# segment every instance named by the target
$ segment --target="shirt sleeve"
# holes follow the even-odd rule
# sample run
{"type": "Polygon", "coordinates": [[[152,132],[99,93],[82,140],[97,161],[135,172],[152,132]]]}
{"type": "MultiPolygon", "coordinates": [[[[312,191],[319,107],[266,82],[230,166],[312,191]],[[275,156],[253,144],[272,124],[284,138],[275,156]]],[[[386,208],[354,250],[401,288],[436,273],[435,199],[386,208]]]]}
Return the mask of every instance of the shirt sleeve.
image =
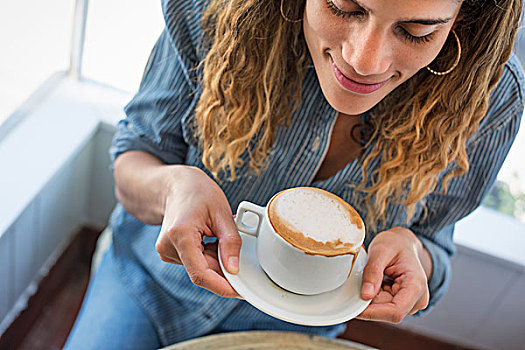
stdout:
{"type": "Polygon", "coordinates": [[[467,146],[470,167],[467,173],[459,177],[454,178],[449,182],[448,191],[444,194],[441,185],[433,192],[426,196],[426,203],[427,212],[422,214],[410,228],[416,234],[430,254],[433,265],[433,271],[429,283],[430,296],[429,307],[418,314],[424,314],[441,298],[448,288],[451,275],[451,264],[450,259],[455,251],[453,241],[454,223],[473,211],[482,201],[491,188],[518,131],[523,109],[523,91],[524,81],[521,69],[513,69],[517,63],[514,57],[506,66],[501,79],[491,95],[489,110],[483,120],[477,133],[472,137],[467,146]]]}
{"type": "MultiPolygon", "coordinates": [[[[196,100],[194,72],[195,58],[192,52],[193,45],[188,33],[181,28],[172,28],[168,23],[153,49],[143,75],[139,90],[130,102],[124,108],[126,117],[118,122],[110,151],[112,164],[118,156],[126,151],[135,150],[147,152],[162,160],[165,164],[179,164],[184,162],[188,147],[183,130],[182,124],[193,112],[196,100]]],[[[171,23],[181,23],[174,18],[171,18],[171,23]]]]}

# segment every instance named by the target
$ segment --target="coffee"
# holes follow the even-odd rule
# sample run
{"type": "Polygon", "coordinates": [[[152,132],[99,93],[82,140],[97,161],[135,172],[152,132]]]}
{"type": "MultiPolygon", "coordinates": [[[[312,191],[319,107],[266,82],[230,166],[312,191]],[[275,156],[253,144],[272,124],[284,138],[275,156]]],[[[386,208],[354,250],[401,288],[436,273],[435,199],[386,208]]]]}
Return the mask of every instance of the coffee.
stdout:
{"type": "Polygon", "coordinates": [[[340,198],[326,191],[314,188],[299,187],[286,190],[275,195],[265,207],[245,201],[240,203],[237,211],[236,222],[239,232],[255,237],[257,241],[257,259],[261,267],[272,281],[283,289],[299,294],[312,295],[331,291],[344,284],[351,272],[364,240],[365,231],[363,222],[355,210],[340,198]],[[245,213],[256,214],[257,224],[247,225],[243,220],[245,213]]]}
{"type": "Polygon", "coordinates": [[[308,254],[329,256],[336,256],[346,254],[354,254],[358,252],[364,240],[365,230],[363,221],[353,207],[337,196],[329,192],[317,188],[305,187],[297,187],[280,192],[271,201],[268,206],[269,220],[275,231],[285,240],[292,245],[308,254]]]}

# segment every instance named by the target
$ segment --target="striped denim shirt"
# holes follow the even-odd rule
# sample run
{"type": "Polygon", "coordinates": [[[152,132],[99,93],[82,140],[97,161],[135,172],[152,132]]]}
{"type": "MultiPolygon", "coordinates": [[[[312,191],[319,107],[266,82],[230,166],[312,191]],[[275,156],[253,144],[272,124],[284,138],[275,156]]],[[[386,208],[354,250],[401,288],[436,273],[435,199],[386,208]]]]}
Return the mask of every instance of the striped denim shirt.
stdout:
{"type": "MultiPolygon", "coordinates": [[[[138,93],[125,108],[126,118],[119,122],[110,152],[113,160],[122,153],[131,150],[147,151],[167,164],[186,164],[205,169],[191,128],[195,105],[200,93],[195,67],[202,58],[200,21],[204,0],[167,0],[162,3],[166,26],[151,54],[138,93]]],[[[335,335],[343,330],[343,325],[327,327],[309,327],[290,324],[262,313],[243,300],[223,298],[192,284],[183,267],[162,262],[154,248],[160,227],[143,224],[127,212],[119,203],[112,214],[113,240],[117,266],[123,281],[154,323],[162,344],[168,344],[205,334],[218,327],[225,330],[269,329],[291,330],[328,335],[335,335]]],[[[428,212],[424,217],[421,205],[416,208],[416,215],[406,224],[406,209],[401,205],[393,204],[388,207],[386,222],[374,232],[367,232],[365,246],[369,245],[378,231],[398,226],[408,227],[415,233],[430,253],[433,264],[433,273],[429,282],[431,307],[443,295],[449,283],[451,271],[450,258],[454,251],[453,239],[454,223],[474,210],[479,204],[492,185],[518,130],[523,108],[524,77],[516,57],[512,56],[504,69],[502,77],[490,97],[489,109],[478,130],[469,140],[467,149],[471,165],[468,173],[451,181],[447,194],[442,194],[439,188],[426,196],[428,212]]],[[[354,160],[328,179],[314,182],[314,177],[327,152],[337,113],[324,98],[313,67],[309,67],[305,75],[301,105],[291,118],[291,126],[278,128],[267,166],[258,177],[242,166],[235,181],[224,181],[219,184],[226,195],[233,213],[243,199],[263,206],[272,195],[284,189],[299,186],[318,187],[338,195],[351,204],[362,200],[362,195],[351,188],[362,181],[361,166],[358,160],[354,160]]],[[[377,159],[372,165],[372,170],[379,165],[377,159]]],[[[365,218],[367,212],[359,212],[365,218]]]]}

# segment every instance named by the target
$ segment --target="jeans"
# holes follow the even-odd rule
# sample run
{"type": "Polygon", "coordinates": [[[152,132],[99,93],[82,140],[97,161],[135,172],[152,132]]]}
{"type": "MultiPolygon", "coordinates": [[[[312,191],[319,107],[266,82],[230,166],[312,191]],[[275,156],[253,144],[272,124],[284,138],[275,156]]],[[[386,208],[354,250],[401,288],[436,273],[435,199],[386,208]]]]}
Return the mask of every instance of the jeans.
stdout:
{"type": "MultiPolygon", "coordinates": [[[[64,348],[73,350],[92,349],[102,350],[107,349],[131,350],[136,349],[156,349],[163,346],[160,342],[153,324],[141,307],[122,282],[114,260],[113,246],[109,248],[104,255],[100,264],[90,282],[82,307],[64,348]]],[[[241,307],[233,310],[230,316],[206,335],[231,331],[244,331],[252,329],[277,330],[283,330],[310,333],[334,338],[344,330],[344,326],[328,329],[321,327],[310,327],[295,325],[269,317],[264,317],[265,322],[259,323],[249,323],[251,313],[241,307]],[[244,327],[239,327],[241,322],[244,327]]]]}
{"type": "Polygon", "coordinates": [[[82,307],[64,348],[73,350],[92,349],[102,350],[107,349],[158,349],[160,345],[153,325],[146,315],[133,298],[126,290],[120,279],[114,260],[113,250],[111,247],[105,254],[96,272],[90,282],[82,307]]]}

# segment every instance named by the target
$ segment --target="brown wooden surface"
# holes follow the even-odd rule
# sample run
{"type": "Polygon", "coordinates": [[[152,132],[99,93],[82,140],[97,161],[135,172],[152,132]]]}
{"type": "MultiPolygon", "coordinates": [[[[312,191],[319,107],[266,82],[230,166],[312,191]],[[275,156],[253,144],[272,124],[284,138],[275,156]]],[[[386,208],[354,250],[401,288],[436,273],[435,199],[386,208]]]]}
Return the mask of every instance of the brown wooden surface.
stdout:
{"type": "MultiPolygon", "coordinates": [[[[59,259],[48,275],[42,282],[37,293],[30,299],[28,309],[23,312],[0,338],[0,350],[9,349],[22,349],[41,350],[60,349],[65,342],[79,310],[89,279],[91,260],[100,231],[84,228],[75,236],[70,245],[59,259]]],[[[468,348],[463,347],[402,329],[390,324],[356,320],[352,320],[347,323],[347,328],[341,338],[385,350],[412,349],[439,350],[454,349],[459,350],[468,348]]]]}

